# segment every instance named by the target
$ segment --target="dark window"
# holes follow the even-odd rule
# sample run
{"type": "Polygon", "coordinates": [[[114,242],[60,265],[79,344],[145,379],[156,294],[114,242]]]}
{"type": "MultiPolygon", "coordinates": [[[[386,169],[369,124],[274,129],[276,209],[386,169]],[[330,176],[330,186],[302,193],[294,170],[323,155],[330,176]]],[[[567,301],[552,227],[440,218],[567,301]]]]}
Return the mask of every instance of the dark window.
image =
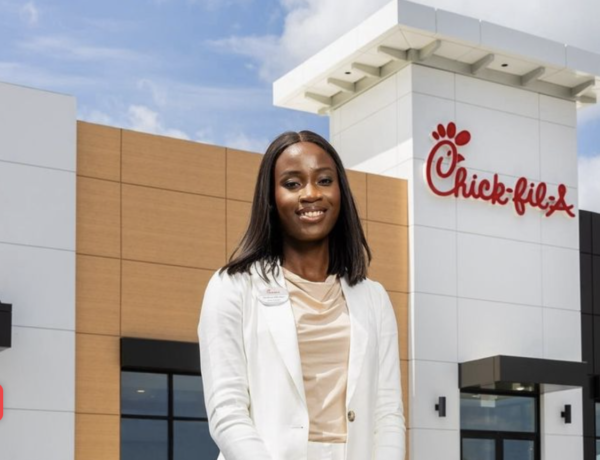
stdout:
{"type": "Polygon", "coordinates": [[[206,410],[204,405],[202,380],[201,376],[169,373],[141,372],[121,371],[121,460],[215,460],[220,452],[209,435],[206,410]]]}
{"type": "Polygon", "coordinates": [[[465,392],[461,394],[460,414],[461,426],[461,460],[539,460],[539,397],[534,394],[524,394],[518,391],[496,392],[481,391],[471,393],[465,392]]]}

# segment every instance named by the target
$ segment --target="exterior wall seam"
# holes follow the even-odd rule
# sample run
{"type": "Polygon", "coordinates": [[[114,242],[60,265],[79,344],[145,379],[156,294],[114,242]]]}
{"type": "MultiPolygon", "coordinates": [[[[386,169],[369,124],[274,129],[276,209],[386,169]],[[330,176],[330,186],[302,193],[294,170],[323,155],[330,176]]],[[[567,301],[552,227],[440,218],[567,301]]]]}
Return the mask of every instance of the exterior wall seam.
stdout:
{"type": "MultiPolygon", "coordinates": [[[[563,249],[570,249],[575,251],[575,248],[559,246],[548,244],[544,244],[537,242],[506,237],[486,234],[474,232],[470,232],[462,230],[454,230],[450,228],[446,227],[437,227],[429,225],[419,224],[414,224],[413,227],[422,227],[437,230],[441,230],[449,232],[454,232],[458,234],[477,236],[496,239],[513,242],[538,246],[544,246],[555,247],[563,249]]],[[[409,224],[409,228],[411,227],[409,224]]]]}
{"type": "Polygon", "coordinates": [[[154,186],[145,184],[133,183],[125,182],[121,182],[121,185],[125,185],[129,186],[140,187],[156,190],[176,193],[180,193],[188,195],[199,196],[203,197],[220,199],[224,200],[227,199],[225,195],[221,196],[215,195],[202,194],[188,191],[180,190],[154,186]]]}
{"type": "Polygon", "coordinates": [[[18,246],[19,247],[34,248],[48,250],[52,250],[65,252],[72,253],[76,253],[76,251],[72,249],[62,248],[57,247],[45,246],[26,244],[15,242],[4,241],[0,241],[0,245],[18,246]]]}
{"type": "Polygon", "coordinates": [[[4,163],[16,165],[20,166],[31,167],[39,169],[68,173],[76,175],[76,171],[66,169],[47,166],[39,165],[28,163],[18,162],[4,159],[0,159],[0,163],[4,163]]]}

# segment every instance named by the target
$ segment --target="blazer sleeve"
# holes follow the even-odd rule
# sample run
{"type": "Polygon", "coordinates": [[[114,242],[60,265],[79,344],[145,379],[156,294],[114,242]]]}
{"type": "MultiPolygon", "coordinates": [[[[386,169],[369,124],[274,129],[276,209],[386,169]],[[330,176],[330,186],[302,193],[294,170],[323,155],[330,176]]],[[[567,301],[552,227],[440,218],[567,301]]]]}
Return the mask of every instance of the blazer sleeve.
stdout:
{"type": "Polygon", "coordinates": [[[375,413],[375,424],[373,460],[405,460],[405,421],[403,407],[399,357],[397,324],[393,308],[388,295],[383,286],[377,283],[380,298],[379,335],[379,374],[375,413]]]}
{"type": "Polygon", "coordinates": [[[245,352],[243,338],[243,290],[242,281],[226,274],[217,272],[212,277],[205,292],[198,329],[201,361],[201,368],[210,434],[226,460],[273,460],[255,427],[249,413],[250,400],[245,352]]]}

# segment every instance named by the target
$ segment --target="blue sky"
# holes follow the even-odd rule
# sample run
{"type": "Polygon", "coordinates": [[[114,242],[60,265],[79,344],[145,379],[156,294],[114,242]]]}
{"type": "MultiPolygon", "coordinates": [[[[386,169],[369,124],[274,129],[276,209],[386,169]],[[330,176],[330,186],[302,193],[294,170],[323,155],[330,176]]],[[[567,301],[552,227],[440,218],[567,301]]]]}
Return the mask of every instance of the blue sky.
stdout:
{"type": "Polygon", "coordinates": [[[270,0],[202,1],[175,0],[118,2],[113,0],[95,1],[55,1],[23,2],[0,0],[0,40],[4,45],[0,51],[0,80],[71,94],[77,96],[79,119],[251,149],[262,148],[273,137],[283,130],[304,126],[326,134],[328,129],[328,119],[272,107],[270,83],[261,77],[251,59],[226,50],[218,41],[234,36],[277,36],[282,30],[284,11],[279,2],[270,0]]]}
{"type": "MultiPolygon", "coordinates": [[[[302,61],[385,4],[385,0],[134,0],[127,1],[52,0],[0,0],[0,80],[75,95],[78,101],[78,117],[84,120],[262,152],[271,138],[286,130],[311,129],[328,137],[328,118],[273,107],[271,87],[273,80],[302,61]]],[[[520,0],[477,2],[473,0],[419,0],[424,3],[479,17],[595,51],[588,44],[600,45],[600,33],[592,22],[565,21],[564,14],[590,18],[596,14],[579,15],[578,8],[600,14],[600,8],[595,0],[529,0],[522,15],[513,15],[515,4],[524,9],[520,0]],[[549,5],[566,7],[562,13],[560,8],[547,9],[549,5]]],[[[582,207],[600,212],[600,109],[595,107],[581,112],[578,130],[582,207]]]]}

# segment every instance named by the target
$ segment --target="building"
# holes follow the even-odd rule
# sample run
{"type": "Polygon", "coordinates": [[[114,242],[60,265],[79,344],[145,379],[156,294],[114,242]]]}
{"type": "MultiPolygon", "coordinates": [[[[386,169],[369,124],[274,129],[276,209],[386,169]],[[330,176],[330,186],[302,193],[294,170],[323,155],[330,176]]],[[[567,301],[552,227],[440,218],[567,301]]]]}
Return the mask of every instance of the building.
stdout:
{"type": "MultiPolygon", "coordinates": [[[[600,216],[577,209],[576,108],[596,101],[600,56],[471,18],[399,0],[392,3],[274,84],[275,104],[331,116],[331,140],[343,156],[374,257],[369,276],[383,283],[393,302],[398,324],[410,459],[593,459],[596,455],[596,399],[600,400],[600,348],[597,353],[600,310],[600,216]]],[[[179,459],[217,457],[206,432],[196,334],[201,297],[208,279],[233,250],[247,219],[260,155],[75,121],[75,101],[72,97],[0,83],[0,212],[0,341],[0,383],[4,390],[4,415],[0,422],[0,459],[179,459]]]]}

